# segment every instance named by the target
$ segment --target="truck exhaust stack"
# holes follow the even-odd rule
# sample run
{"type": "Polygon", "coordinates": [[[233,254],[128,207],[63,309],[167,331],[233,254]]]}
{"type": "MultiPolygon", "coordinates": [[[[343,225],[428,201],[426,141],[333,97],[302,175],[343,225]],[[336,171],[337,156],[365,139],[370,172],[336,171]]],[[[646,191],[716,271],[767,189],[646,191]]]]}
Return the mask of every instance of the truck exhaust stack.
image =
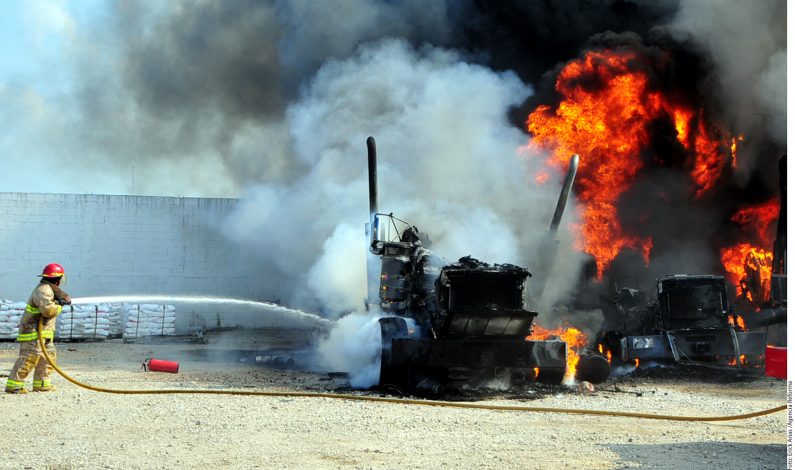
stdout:
{"type": "Polygon", "coordinates": [[[375,141],[373,137],[368,137],[367,141],[368,159],[369,194],[370,220],[372,224],[374,216],[378,212],[377,195],[377,158],[375,141]]]}
{"type": "Polygon", "coordinates": [[[567,202],[570,193],[573,186],[579,163],[579,155],[573,154],[570,160],[569,168],[564,181],[550,226],[541,244],[537,257],[537,264],[534,269],[534,275],[535,279],[533,293],[533,297],[539,302],[541,301],[557,251],[558,243],[556,236],[567,202]]]}
{"type": "Polygon", "coordinates": [[[370,306],[378,303],[378,284],[375,278],[379,275],[378,270],[369,259],[371,255],[371,247],[378,237],[378,220],[376,216],[377,212],[377,159],[375,139],[371,136],[366,141],[368,153],[369,206],[369,219],[365,226],[366,242],[366,266],[367,280],[365,306],[368,310],[370,306]]]}

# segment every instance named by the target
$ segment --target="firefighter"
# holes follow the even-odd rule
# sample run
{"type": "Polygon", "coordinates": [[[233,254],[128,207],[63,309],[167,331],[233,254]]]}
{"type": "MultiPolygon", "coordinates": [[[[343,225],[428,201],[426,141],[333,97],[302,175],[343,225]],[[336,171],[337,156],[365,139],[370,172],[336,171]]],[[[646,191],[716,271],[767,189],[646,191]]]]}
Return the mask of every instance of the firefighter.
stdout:
{"type": "Polygon", "coordinates": [[[19,356],[10,372],[5,389],[6,393],[27,393],[25,386],[25,380],[29,373],[33,370],[33,392],[40,392],[54,391],[50,378],[52,367],[44,357],[39,343],[37,330],[39,319],[43,319],[42,334],[48,356],[55,362],[56,358],[56,352],[53,342],[57,315],[61,313],[63,305],[71,304],[71,297],[59,287],[66,273],[61,265],[53,263],[45,266],[42,272],[40,282],[33,291],[27,303],[25,313],[20,321],[19,332],[17,340],[20,344],[19,356]]]}

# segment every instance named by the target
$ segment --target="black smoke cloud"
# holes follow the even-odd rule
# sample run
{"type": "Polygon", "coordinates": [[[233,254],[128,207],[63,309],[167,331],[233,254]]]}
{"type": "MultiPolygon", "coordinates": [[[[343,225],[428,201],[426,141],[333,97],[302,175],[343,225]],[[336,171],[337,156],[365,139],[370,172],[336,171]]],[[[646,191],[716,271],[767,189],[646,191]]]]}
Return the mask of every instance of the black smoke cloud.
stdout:
{"type": "Polygon", "coordinates": [[[537,91],[530,99],[508,111],[513,123],[521,129],[528,113],[540,102],[554,100],[554,76],[565,63],[590,48],[606,47],[634,36],[640,48],[679,52],[675,62],[681,64],[677,83],[692,83],[702,102],[718,108],[736,133],[744,133],[748,158],[739,163],[746,180],[761,169],[770,180],[768,155],[774,155],[783,143],[785,80],[786,35],[784,2],[662,1],[619,0],[599,2],[581,0],[541,1],[507,0],[498,2],[475,0],[424,2],[417,0],[262,1],[238,0],[223,2],[182,0],[158,4],[117,1],[77,39],[71,50],[79,85],[69,102],[81,109],[83,117],[69,128],[79,130],[66,146],[74,163],[126,170],[137,162],[144,191],[157,192],[159,187],[170,187],[189,194],[231,194],[249,182],[293,179],[308,169],[294,161],[293,139],[284,125],[285,112],[325,62],[353,57],[359,47],[387,38],[400,38],[415,47],[431,46],[457,51],[465,62],[480,64],[498,71],[510,71],[537,91]],[[173,178],[174,169],[192,161],[185,178],[173,178]],[[694,77],[684,77],[682,69],[694,70],[699,67],[694,77]]]}
{"type": "MultiPolygon", "coordinates": [[[[360,46],[388,38],[400,38],[415,47],[430,46],[456,50],[466,62],[481,64],[498,71],[510,71],[534,87],[551,67],[574,57],[592,35],[608,31],[631,31],[641,34],[669,20],[676,11],[675,2],[587,1],[526,2],[442,1],[429,3],[417,0],[269,1],[239,0],[224,2],[182,0],[156,5],[124,1],[114,2],[101,20],[76,42],[73,52],[80,88],[74,96],[85,120],[74,124],[80,145],[73,162],[126,170],[136,165],[140,174],[139,191],[156,192],[163,186],[187,195],[217,195],[233,193],[250,182],[291,180],[308,170],[294,159],[293,137],[284,126],[285,112],[325,62],[352,57],[360,46]],[[184,179],[173,175],[187,164],[184,179]]],[[[521,128],[526,105],[511,110],[516,125],[521,128]]]]}
{"type": "Polygon", "coordinates": [[[293,179],[307,170],[295,157],[291,136],[284,125],[286,110],[324,63],[351,57],[358,47],[388,37],[402,38],[413,44],[446,44],[449,32],[447,3],[344,1],[333,2],[236,0],[227,2],[201,1],[177,1],[156,5],[138,2],[113,2],[101,24],[79,40],[73,50],[79,85],[75,98],[84,119],[78,126],[81,151],[75,162],[126,169],[136,164],[141,174],[139,191],[158,193],[166,186],[188,195],[233,195],[246,185],[258,181],[281,181],[293,179]]]}
{"type": "Polygon", "coordinates": [[[500,2],[476,1],[471,4],[466,18],[460,23],[465,47],[469,50],[482,52],[485,61],[494,68],[514,70],[524,80],[535,85],[557,66],[574,58],[587,47],[592,37],[608,32],[621,33],[630,32],[644,38],[656,27],[667,23],[677,11],[678,1],[630,1],[620,0],[595,2],[584,0],[536,1],[509,0],[500,2]]]}

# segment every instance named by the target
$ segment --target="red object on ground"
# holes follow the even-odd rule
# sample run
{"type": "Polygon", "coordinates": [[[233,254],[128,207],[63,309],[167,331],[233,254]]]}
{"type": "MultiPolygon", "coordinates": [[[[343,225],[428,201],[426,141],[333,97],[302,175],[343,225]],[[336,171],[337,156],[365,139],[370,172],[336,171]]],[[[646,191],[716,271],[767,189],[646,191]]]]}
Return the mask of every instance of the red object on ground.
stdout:
{"type": "Polygon", "coordinates": [[[787,347],[782,347],[766,346],[765,365],[765,375],[783,379],[787,378],[787,347]]]}
{"type": "Polygon", "coordinates": [[[179,368],[179,363],[174,361],[169,361],[152,358],[144,360],[144,366],[145,370],[151,371],[155,371],[173,373],[177,373],[179,368]]]}

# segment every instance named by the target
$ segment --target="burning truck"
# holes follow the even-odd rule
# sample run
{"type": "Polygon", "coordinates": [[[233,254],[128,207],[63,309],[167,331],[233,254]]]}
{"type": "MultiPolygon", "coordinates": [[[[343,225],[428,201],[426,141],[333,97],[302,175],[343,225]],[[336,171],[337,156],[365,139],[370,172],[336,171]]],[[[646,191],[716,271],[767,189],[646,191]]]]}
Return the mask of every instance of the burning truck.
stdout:
{"type": "Polygon", "coordinates": [[[763,361],[766,344],[766,332],[740,330],[731,323],[729,298],[724,277],[713,275],[671,275],[658,280],[655,300],[648,303],[644,294],[635,289],[623,288],[618,293],[616,306],[625,322],[620,330],[606,332],[602,341],[603,350],[610,353],[611,357],[635,364],[652,360],[656,361],[713,363],[720,365],[756,365],[763,361]]]}
{"type": "MultiPolygon", "coordinates": [[[[414,388],[477,387],[495,380],[506,380],[513,386],[531,382],[560,384],[566,375],[568,358],[573,354],[565,341],[553,338],[539,340],[529,339],[537,313],[527,309],[526,286],[531,275],[526,268],[510,264],[488,264],[466,256],[451,264],[432,252],[428,235],[391,214],[379,213],[377,207],[377,180],[375,140],[371,137],[367,139],[370,192],[370,222],[367,229],[369,250],[381,258],[380,274],[368,273],[368,279],[379,278],[377,299],[368,298],[368,308],[377,307],[390,316],[380,319],[382,343],[379,385],[414,388]]],[[[600,357],[587,356],[576,373],[583,379],[598,382],[607,378],[610,366],[600,357]]],[[[576,171],[578,156],[572,162],[559,199],[552,227],[557,227],[576,171]]]]}
{"type": "Polygon", "coordinates": [[[656,362],[693,363],[758,368],[765,364],[767,346],[786,346],[786,202],[786,158],[782,157],[779,164],[780,176],[780,205],[766,212],[779,214],[772,254],[751,248],[745,254],[736,298],[730,295],[724,275],[669,275],[657,280],[656,296],[649,300],[640,290],[624,287],[617,292],[615,304],[618,316],[621,320],[620,328],[601,333],[600,350],[609,357],[636,364],[652,360],[656,362]]]}
{"type": "MultiPolygon", "coordinates": [[[[592,38],[590,49],[563,65],[527,104],[532,110],[526,119],[529,158],[544,158],[544,167],[534,175],[538,185],[549,183],[551,173],[565,174],[571,154],[583,154],[576,185],[579,219],[573,226],[574,248],[590,258],[569,307],[581,311],[602,310],[606,319],[602,336],[575,339],[584,347],[601,347],[606,361],[623,359],[636,365],[645,359],[749,365],[759,361],[771,339],[769,326],[786,321],[785,264],[785,180],[781,180],[781,205],[775,203],[769,155],[783,149],[756,130],[745,128],[750,134],[735,133],[701,79],[708,65],[675,41],[665,41],[650,48],[634,35],[607,34],[592,38]],[[780,225],[773,253],[763,247],[772,246],[776,211],[780,225]],[[631,288],[619,289],[629,277],[639,281],[631,288]],[[648,297],[638,287],[655,285],[648,297]]],[[[418,354],[407,350],[424,340],[483,339],[468,327],[480,324],[486,333],[498,326],[460,308],[456,277],[467,270],[487,270],[476,261],[464,259],[455,266],[424,255],[428,240],[408,223],[400,234],[394,216],[376,213],[374,194],[374,172],[371,168],[371,247],[383,259],[380,301],[385,312],[418,322],[383,320],[383,380],[415,376],[418,354]],[[391,224],[397,234],[394,240],[380,236],[379,230],[391,224]],[[457,330],[456,319],[466,322],[466,327],[457,330]],[[442,276],[444,267],[456,275],[442,276]]],[[[464,368],[471,374],[477,368],[439,361],[437,368],[449,372],[464,368]]],[[[526,313],[522,331],[510,331],[515,342],[533,326],[526,313]]],[[[530,298],[543,294],[543,282],[532,282],[530,298]]],[[[537,327],[526,339],[542,341],[552,336],[539,335],[537,327]]],[[[531,366],[534,375],[545,378],[544,366],[531,366]]],[[[461,283],[470,303],[477,293],[461,283]]],[[[526,369],[507,362],[507,371],[526,369]]],[[[544,277],[543,260],[535,278],[544,277]]],[[[500,314],[505,324],[512,324],[508,315],[500,314]]]]}
{"type": "Polygon", "coordinates": [[[786,321],[786,276],[785,171],[780,171],[780,204],[776,203],[770,155],[781,150],[757,131],[751,135],[734,134],[698,80],[705,69],[693,66],[691,51],[669,42],[650,48],[630,36],[604,35],[592,43],[593,48],[564,64],[526,119],[530,148],[546,159],[547,169],[538,173],[535,181],[545,182],[549,172],[564,172],[567,156],[575,152],[584,155],[576,186],[581,220],[575,228],[575,247],[593,259],[592,272],[578,293],[584,307],[602,309],[607,320],[594,344],[610,360],[638,364],[648,360],[758,366],[764,359],[766,345],[787,342],[782,338],[775,340],[773,332],[784,333],[778,325],[786,321]],[[648,295],[641,290],[653,285],[648,295]],[[773,228],[778,213],[778,230],[773,228]]]}

